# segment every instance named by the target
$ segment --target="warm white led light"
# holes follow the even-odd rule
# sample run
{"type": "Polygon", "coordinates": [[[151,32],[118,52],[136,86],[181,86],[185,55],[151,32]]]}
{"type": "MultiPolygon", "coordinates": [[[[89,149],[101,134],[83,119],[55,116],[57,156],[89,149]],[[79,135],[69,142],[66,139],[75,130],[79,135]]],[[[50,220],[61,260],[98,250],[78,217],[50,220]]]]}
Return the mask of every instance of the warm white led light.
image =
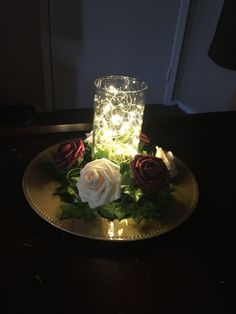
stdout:
{"type": "Polygon", "coordinates": [[[95,82],[96,88],[96,92],[94,101],[95,107],[93,131],[94,131],[94,142],[95,152],[98,150],[106,152],[111,160],[118,163],[125,162],[131,159],[136,154],[142,125],[144,108],[144,91],[147,87],[145,83],[140,82],[133,78],[112,76],[98,79],[95,82]]]}

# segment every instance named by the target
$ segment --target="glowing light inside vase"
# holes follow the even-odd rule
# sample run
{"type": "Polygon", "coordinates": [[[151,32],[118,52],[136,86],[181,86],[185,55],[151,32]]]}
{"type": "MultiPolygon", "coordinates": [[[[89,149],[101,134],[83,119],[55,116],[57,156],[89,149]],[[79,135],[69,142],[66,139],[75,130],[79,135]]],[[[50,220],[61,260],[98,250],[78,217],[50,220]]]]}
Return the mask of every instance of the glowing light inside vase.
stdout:
{"type": "Polygon", "coordinates": [[[141,131],[143,118],[144,106],[144,94],[143,90],[129,90],[130,86],[130,80],[136,80],[134,79],[125,77],[121,77],[126,84],[121,86],[120,80],[118,86],[112,85],[101,86],[101,88],[97,87],[94,101],[95,107],[93,131],[94,131],[94,143],[95,151],[99,150],[107,153],[110,160],[119,163],[128,161],[136,154],[139,142],[139,136],[141,131]]]}

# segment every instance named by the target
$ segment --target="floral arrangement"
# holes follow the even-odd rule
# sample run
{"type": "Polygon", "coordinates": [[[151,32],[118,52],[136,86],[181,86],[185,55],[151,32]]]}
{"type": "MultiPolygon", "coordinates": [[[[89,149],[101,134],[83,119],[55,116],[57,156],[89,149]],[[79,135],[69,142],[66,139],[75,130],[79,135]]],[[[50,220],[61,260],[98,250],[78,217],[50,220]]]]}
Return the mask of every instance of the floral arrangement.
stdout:
{"type": "Polygon", "coordinates": [[[61,219],[72,218],[81,218],[87,221],[97,217],[102,217],[109,220],[131,218],[138,224],[142,219],[159,218],[171,202],[173,189],[171,183],[172,177],[176,175],[176,168],[174,162],[174,155],[170,152],[165,152],[159,147],[155,147],[151,142],[148,136],[144,134],[140,134],[140,141],[137,154],[128,162],[118,164],[108,158],[106,153],[101,151],[94,153],[93,148],[92,132],[87,135],[85,141],[80,138],[61,143],[55,153],[53,153],[52,162],[59,184],[55,194],[60,196],[62,200],[61,210],[62,208],[61,219]]]}

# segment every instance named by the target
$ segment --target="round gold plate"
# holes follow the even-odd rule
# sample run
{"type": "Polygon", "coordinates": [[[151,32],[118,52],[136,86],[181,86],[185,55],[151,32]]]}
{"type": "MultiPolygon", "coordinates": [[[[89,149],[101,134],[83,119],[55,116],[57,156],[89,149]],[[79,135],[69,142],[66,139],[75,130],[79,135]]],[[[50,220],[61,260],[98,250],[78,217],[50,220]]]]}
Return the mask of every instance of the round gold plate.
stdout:
{"type": "Polygon", "coordinates": [[[172,230],[183,223],[193,212],[197,203],[198,197],[198,187],[196,179],[188,167],[180,160],[176,157],[176,165],[179,172],[173,181],[175,191],[173,194],[175,200],[170,208],[160,220],[152,219],[143,220],[140,224],[136,224],[132,219],[128,219],[109,221],[103,218],[96,218],[92,221],[86,222],[82,219],[78,219],[74,218],[70,219],[60,220],[61,209],[60,208],[61,202],[60,197],[53,195],[58,184],[57,182],[53,181],[50,175],[41,170],[40,165],[45,162],[50,161],[52,157],[52,152],[56,150],[59,144],[57,144],[39,153],[29,164],[25,171],[23,178],[23,188],[26,199],[35,212],[50,224],[67,232],[83,237],[100,240],[125,241],[141,240],[158,236],[172,230]]]}

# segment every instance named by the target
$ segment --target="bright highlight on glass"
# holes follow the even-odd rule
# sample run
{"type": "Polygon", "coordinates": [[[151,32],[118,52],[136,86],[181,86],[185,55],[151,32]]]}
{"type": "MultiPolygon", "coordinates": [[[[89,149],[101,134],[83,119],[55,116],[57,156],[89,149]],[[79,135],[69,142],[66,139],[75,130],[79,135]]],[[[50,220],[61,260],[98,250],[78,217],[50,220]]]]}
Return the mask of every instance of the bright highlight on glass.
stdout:
{"type": "Polygon", "coordinates": [[[134,78],[123,76],[109,76],[100,78],[95,81],[96,91],[94,101],[94,120],[93,124],[94,140],[94,146],[95,152],[100,151],[107,153],[109,159],[117,163],[125,162],[131,159],[137,152],[139,141],[139,137],[142,127],[144,108],[145,106],[144,93],[147,88],[146,83],[141,82],[134,78]]]}

